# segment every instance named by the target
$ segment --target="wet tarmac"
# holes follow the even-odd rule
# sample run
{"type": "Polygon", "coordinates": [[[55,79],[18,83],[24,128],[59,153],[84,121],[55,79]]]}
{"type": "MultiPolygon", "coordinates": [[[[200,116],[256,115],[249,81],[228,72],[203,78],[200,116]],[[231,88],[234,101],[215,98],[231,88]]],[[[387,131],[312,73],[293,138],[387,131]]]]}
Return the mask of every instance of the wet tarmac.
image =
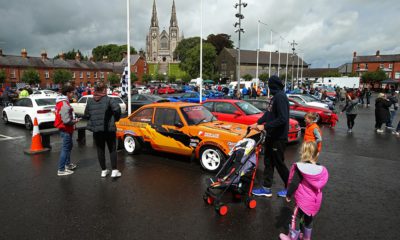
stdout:
{"type": "MultiPolygon", "coordinates": [[[[277,239],[280,232],[286,232],[289,223],[293,205],[275,195],[271,198],[257,198],[257,209],[250,210],[242,203],[229,204],[229,214],[224,217],[218,216],[213,208],[204,204],[202,196],[206,187],[206,179],[212,176],[201,169],[199,164],[183,157],[147,152],[134,156],[128,155],[123,151],[118,152],[118,163],[123,176],[119,179],[100,178],[100,170],[91,134],[87,131],[87,144],[78,146],[76,142],[72,153],[72,161],[79,161],[79,167],[72,176],[57,177],[57,166],[61,142],[60,137],[55,135],[51,137],[52,151],[41,155],[29,156],[24,154],[23,149],[29,147],[31,134],[21,126],[0,124],[0,190],[0,239],[203,239],[277,239]]],[[[323,128],[324,143],[319,162],[328,168],[330,175],[329,183],[324,190],[324,199],[322,207],[314,222],[313,239],[398,239],[398,233],[400,206],[400,139],[389,133],[378,135],[373,131],[374,121],[373,108],[363,108],[357,117],[353,133],[347,134],[345,115],[340,116],[340,121],[335,129],[323,128]]],[[[289,144],[286,153],[287,164],[296,161],[299,144],[289,144]]],[[[274,193],[282,187],[282,182],[276,174],[273,189],[274,193]]]]}

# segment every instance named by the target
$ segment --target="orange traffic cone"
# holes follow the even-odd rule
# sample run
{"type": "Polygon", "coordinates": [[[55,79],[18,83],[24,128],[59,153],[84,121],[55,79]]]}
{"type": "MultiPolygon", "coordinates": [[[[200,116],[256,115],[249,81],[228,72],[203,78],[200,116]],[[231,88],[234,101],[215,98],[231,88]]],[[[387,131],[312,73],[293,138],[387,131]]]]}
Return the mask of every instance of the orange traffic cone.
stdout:
{"type": "Polygon", "coordinates": [[[35,154],[45,152],[51,150],[48,148],[44,148],[41,141],[41,138],[39,130],[37,118],[35,116],[34,120],[34,124],[33,128],[32,137],[31,148],[23,151],[27,154],[35,154]]]}

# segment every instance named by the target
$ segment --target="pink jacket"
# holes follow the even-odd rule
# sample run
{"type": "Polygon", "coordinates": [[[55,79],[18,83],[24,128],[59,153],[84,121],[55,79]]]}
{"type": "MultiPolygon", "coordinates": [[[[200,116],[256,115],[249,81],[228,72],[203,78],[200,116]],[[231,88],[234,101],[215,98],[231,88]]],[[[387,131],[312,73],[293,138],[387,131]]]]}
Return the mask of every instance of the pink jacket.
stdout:
{"type": "Polygon", "coordinates": [[[301,163],[299,162],[292,165],[290,172],[289,179],[288,183],[290,183],[297,167],[303,177],[294,195],[295,200],[297,205],[303,212],[309,216],[313,216],[317,214],[321,206],[322,200],[322,189],[326,184],[328,180],[329,175],[327,169],[323,166],[307,163],[301,163]]]}

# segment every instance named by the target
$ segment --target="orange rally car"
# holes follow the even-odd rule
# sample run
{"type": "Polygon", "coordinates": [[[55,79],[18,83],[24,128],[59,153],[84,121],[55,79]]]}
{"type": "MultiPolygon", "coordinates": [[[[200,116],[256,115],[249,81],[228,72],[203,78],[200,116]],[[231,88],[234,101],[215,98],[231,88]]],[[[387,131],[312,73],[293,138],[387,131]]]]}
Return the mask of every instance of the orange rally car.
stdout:
{"type": "MultiPolygon", "coordinates": [[[[213,116],[211,112],[201,105],[197,104],[178,102],[166,102],[164,103],[156,103],[143,106],[129,116],[116,123],[117,129],[117,138],[123,140],[125,150],[130,154],[138,153],[143,146],[149,146],[154,150],[189,156],[193,154],[199,160],[202,167],[208,171],[217,171],[223,164],[231,148],[240,140],[245,137],[248,125],[219,121],[213,116]]],[[[258,138],[260,133],[252,130],[248,136],[252,138],[258,138]]]]}

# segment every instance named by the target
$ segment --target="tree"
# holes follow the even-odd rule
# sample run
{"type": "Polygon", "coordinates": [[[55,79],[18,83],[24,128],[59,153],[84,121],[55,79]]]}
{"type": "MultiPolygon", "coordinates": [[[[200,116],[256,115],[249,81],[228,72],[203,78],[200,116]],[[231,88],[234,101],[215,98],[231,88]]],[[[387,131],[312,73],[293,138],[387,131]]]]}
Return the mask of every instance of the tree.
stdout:
{"type": "Polygon", "coordinates": [[[183,39],[177,46],[174,52],[174,59],[177,59],[181,61],[185,61],[185,59],[189,51],[190,50],[194,48],[195,46],[199,45],[200,41],[200,37],[193,37],[191,38],[183,39]]]}
{"type": "Polygon", "coordinates": [[[147,74],[143,74],[142,77],[142,81],[146,83],[150,82],[152,80],[151,75],[147,74]]]}
{"type": "Polygon", "coordinates": [[[23,72],[22,78],[21,80],[26,83],[30,85],[36,84],[40,83],[40,76],[38,72],[34,69],[33,68],[29,68],[23,72]]]}
{"type": "Polygon", "coordinates": [[[227,34],[221,33],[220,34],[214,35],[215,34],[210,34],[207,38],[207,42],[212,44],[215,48],[216,50],[216,54],[219,55],[219,54],[223,49],[224,48],[232,48],[234,47],[233,42],[234,41],[230,40],[231,36],[227,34]]]}
{"type": "MultiPolygon", "coordinates": [[[[181,61],[180,68],[189,74],[193,78],[197,78],[199,75],[200,69],[200,44],[188,51],[187,55],[184,61],[181,61]]],[[[203,46],[203,79],[208,79],[213,76],[215,67],[214,66],[216,55],[215,47],[209,43],[204,43],[203,46]]]]}
{"type": "Polygon", "coordinates": [[[329,71],[324,73],[323,72],[322,77],[326,78],[324,77],[341,77],[341,74],[337,71],[329,71]]]}
{"type": "MultiPolygon", "coordinates": [[[[64,53],[64,58],[70,60],[75,60],[76,54],[79,53],[79,56],[80,54],[82,60],[86,60],[88,59],[87,56],[82,56],[84,55],[80,52],[79,48],[76,52],[75,49],[73,49],[71,50],[66,53],[64,53]]],[[[56,59],[60,58],[60,55],[58,55],[53,58],[56,59]]]]}
{"type": "Polygon", "coordinates": [[[176,76],[175,75],[172,75],[168,76],[168,78],[170,83],[174,83],[176,80],[176,76]]]}
{"type": "Polygon", "coordinates": [[[181,80],[186,83],[190,82],[191,78],[192,79],[190,75],[189,74],[185,74],[183,75],[181,80]]]}
{"type": "Polygon", "coordinates": [[[386,74],[383,70],[379,69],[377,71],[373,72],[367,72],[363,74],[362,73],[361,80],[364,83],[379,83],[384,80],[387,79],[387,75],[386,74]]]}
{"type": "Polygon", "coordinates": [[[114,73],[110,73],[108,76],[108,80],[110,84],[111,85],[115,85],[119,84],[120,80],[119,76],[118,75],[114,73]]]}
{"type": "Polygon", "coordinates": [[[0,83],[4,83],[6,78],[6,74],[5,70],[0,70],[0,83]]]}
{"type": "Polygon", "coordinates": [[[72,80],[73,73],[68,70],[62,69],[58,69],[54,71],[53,76],[54,82],[55,84],[59,84],[63,85],[71,80],[72,80]]]}
{"type": "Polygon", "coordinates": [[[263,73],[259,75],[259,80],[263,81],[261,82],[266,82],[269,78],[269,74],[267,73],[263,73]]]}
{"type": "Polygon", "coordinates": [[[241,77],[246,81],[251,81],[253,78],[253,76],[249,74],[245,74],[245,75],[241,77]]]}
{"type": "Polygon", "coordinates": [[[131,72],[131,79],[130,77],[131,81],[132,85],[133,84],[137,81],[138,81],[138,79],[137,75],[133,72],[131,72]]]}
{"type": "Polygon", "coordinates": [[[348,77],[358,77],[359,75],[359,74],[355,72],[350,72],[352,73],[348,74],[348,77]]]}
{"type": "MultiPolygon", "coordinates": [[[[123,58],[123,53],[127,51],[127,45],[119,45],[121,46],[114,44],[110,44],[106,45],[101,45],[96,47],[92,50],[93,60],[96,61],[102,61],[104,56],[106,56],[108,61],[113,62],[118,62],[122,60],[123,58]]],[[[137,54],[137,52],[135,48],[131,47],[130,52],[132,54],[137,54]]]]}

